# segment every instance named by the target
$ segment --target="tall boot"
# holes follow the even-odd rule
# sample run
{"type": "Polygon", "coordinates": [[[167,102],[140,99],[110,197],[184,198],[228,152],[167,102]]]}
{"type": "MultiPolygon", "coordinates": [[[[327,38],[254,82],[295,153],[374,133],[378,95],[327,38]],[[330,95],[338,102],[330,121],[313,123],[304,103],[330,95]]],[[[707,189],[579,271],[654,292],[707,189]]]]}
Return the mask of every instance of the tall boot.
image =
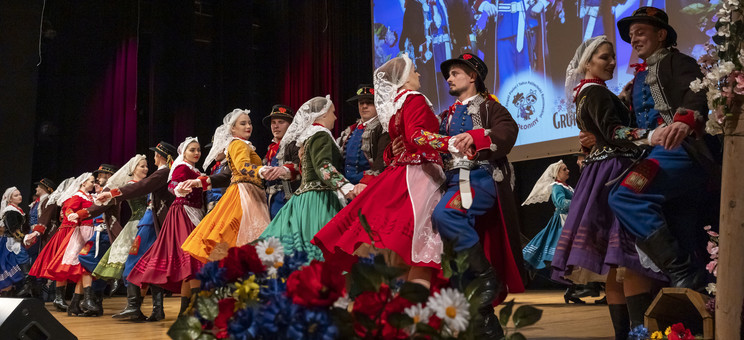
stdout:
{"type": "Polygon", "coordinates": [[[653,299],[652,295],[649,293],[642,293],[634,296],[626,297],[626,300],[631,329],[634,329],[638,326],[644,326],[644,316],[646,311],[652,303],[653,299]]]}
{"type": "Polygon", "coordinates": [[[94,294],[93,289],[90,285],[89,287],[84,287],[84,299],[81,305],[82,310],[84,311],[86,316],[98,316],[102,311],[96,302],[96,297],[94,294]]]}
{"type": "Polygon", "coordinates": [[[161,320],[165,318],[163,303],[164,295],[164,290],[161,286],[151,285],[150,290],[152,297],[153,308],[150,316],[146,318],[146,321],[152,322],[161,320]]]}
{"type": "Polygon", "coordinates": [[[140,321],[146,319],[145,315],[141,311],[141,307],[143,300],[140,287],[137,286],[131,283],[127,284],[127,305],[124,310],[116,314],[112,315],[112,318],[127,318],[134,321],[140,321]]]}
{"type": "Polygon", "coordinates": [[[630,323],[628,310],[627,305],[623,304],[609,304],[609,310],[615,334],[615,340],[627,340],[630,329],[630,323]]]}
{"type": "MultiPolygon", "coordinates": [[[[476,245],[464,251],[469,252],[469,259],[470,265],[469,270],[474,280],[477,279],[483,279],[483,284],[475,290],[474,297],[479,304],[478,313],[483,321],[475,326],[475,337],[479,339],[494,339],[498,340],[502,339],[504,335],[503,330],[494,311],[493,302],[499,293],[502,287],[502,283],[497,277],[490,263],[487,259],[481,244],[477,243],[476,245]]],[[[467,287],[467,283],[463,287],[467,287]]]]}
{"type": "Polygon", "coordinates": [[[104,311],[103,308],[103,303],[102,305],[103,299],[104,291],[95,291],[94,294],[95,294],[96,302],[97,305],[99,310],[100,310],[97,315],[98,316],[102,316],[104,311]]]}
{"type": "Polygon", "coordinates": [[[53,304],[57,311],[63,312],[68,311],[68,307],[69,307],[65,302],[64,297],[65,299],[66,287],[67,286],[57,286],[55,289],[55,297],[53,301],[53,304]]]}
{"type": "Polygon", "coordinates": [[[636,241],[636,245],[670,278],[670,283],[671,287],[689,288],[700,292],[704,292],[707,282],[707,274],[703,266],[695,261],[694,256],[687,250],[681,247],[677,239],[666,226],[654,231],[654,232],[645,239],[636,241]]]}
{"type": "Polygon", "coordinates": [[[83,295],[75,293],[74,293],[68,308],[67,307],[67,312],[68,316],[72,316],[73,315],[77,316],[83,314],[83,311],[80,306],[82,299],[83,295]]]}
{"type": "Polygon", "coordinates": [[[16,297],[22,297],[20,298],[31,297],[38,297],[33,295],[35,291],[34,286],[36,282],[36,278],[32,276],[27,275],[24,280],[23,287],[16,293],[16,297]]]}

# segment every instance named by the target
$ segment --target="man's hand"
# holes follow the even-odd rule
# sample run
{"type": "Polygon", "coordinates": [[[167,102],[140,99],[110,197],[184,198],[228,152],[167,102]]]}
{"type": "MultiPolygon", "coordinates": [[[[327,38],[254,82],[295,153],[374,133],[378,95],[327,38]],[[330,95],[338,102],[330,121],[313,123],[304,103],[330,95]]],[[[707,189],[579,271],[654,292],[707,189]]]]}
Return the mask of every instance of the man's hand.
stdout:
{"type": "Polygon", "coordinates": [[[106,192],[102,192],[98,194],[95,200],[99,203],[104,204],[109,201],[112,197],[112,196],[111,192],[107,191],[106,192]]]}
{"type": "Polygon", "coordinates": [[[462,154],[467,154],[473,144],[474,141],[471,135],[467,133],[462,133],[455,136],[454,137],[456,140],[454,147],[459,150],[462,154]]]}
{"type": "Polygon", "coordinates": [[[355,185],[353,190],[352,191],[356,197],[357,196],[367,187],[367,184],[361,183],[355,185]]]}
{"type": "Polygon", "coordinates": [[[583,131],[580,131],[579,136],[579,140],[581,145],[586,148],[592,148],[596,143],[596,138],[592,133],[583,131]]]}
{"type": "Polygon", "coordinates": [[[630,99],[631,97],[630,95],[634,84],[633,80],[630,80],[624,87],[620,94],[618,94],[618,98],[623,102],[627,104],[630,103],[630,99]]]}
{"type": "Polygon", "coordinates": [[[353,191],[350,191],[346,194],[343,196],[347,199],[350,200],[354,199],[357,195],[355,192],[355,190],[351,190],[353,191]]]}
{"type": "Polygon", "coordinates": [[[405,151],[405,146],[403,140],[401,136],[395,138],[392,142],[392,151],[394,156],[396,157],[405,151]]]}
{"type": "Polygon", "coordinates": [[[287,173],[287,169],[281,166],[277,166],[279,167],[273,167],[269,169],[263,173],[263,177],[268,181],[276,180],[277,179],[281,178],[287,173]]]}
{"type": "MultiPolygon", "coordinates": [[[[666,132],[662,138],[661,142],[658,144],[663,145],[664,149],[670,150],[680,146],[683,140],[692,133],[692,129],[686,124],[681,122],[674,122],[666,128],[666,132]]],[[[655,132],[652,138],[657,137],[655,132]]]]}

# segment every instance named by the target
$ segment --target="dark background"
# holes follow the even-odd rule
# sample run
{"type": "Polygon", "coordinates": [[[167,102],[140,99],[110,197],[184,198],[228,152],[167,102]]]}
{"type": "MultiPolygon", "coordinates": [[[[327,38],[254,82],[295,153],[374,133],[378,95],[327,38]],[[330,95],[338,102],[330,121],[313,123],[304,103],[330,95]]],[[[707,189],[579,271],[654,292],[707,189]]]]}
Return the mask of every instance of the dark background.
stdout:
{"type": "MultiPolygon", "coordinates": [[[[126,38],[138,37],[136,131],[127,131],[136,141],[135,152],[150,154],[147,149],[162,139],[176,146],[187,136],[198,136],[203,145],[207,143],[224,115],[236,107],[251,109],[254,126],[252,140],[260,156],[264,154],[272,134],[259,123],[274,104],[283,103],[296,108],[313,96],[331,94],[338,111],[337,133],[357,118],[356,108],[344,102],[355,93],[358,83],[370,83],[373,69],[370,1],[360,0],[333,1],[307,0],[222,1],[84,0],[10,0],[4,3],[0,15],[0,136],[0,190],[17,185],[28,202],[36,180],[47,176],[58,183],[65,178],[96,169],[100,163],[124,164],[132,155],[113,157],[112,142],[105,134],[114,129],[105,113],[91,114],[89,103],[121,42],[126,38]],[[39,43],[41,47],[41,65],[37,67],[39,43]],[[44,22],[40,29],[42,6],[44,22]]],[[[571,185],[578,179],[578,168],[572,155],[515,163],[517,178],[515,193],[520,203],[526,198],[535,182],[549,164],[562,157],[571,171],[571,185]]],[[[546,224],[554,209],[550,202],[520,208],[523,239],[531,238],[546,224]]]]}

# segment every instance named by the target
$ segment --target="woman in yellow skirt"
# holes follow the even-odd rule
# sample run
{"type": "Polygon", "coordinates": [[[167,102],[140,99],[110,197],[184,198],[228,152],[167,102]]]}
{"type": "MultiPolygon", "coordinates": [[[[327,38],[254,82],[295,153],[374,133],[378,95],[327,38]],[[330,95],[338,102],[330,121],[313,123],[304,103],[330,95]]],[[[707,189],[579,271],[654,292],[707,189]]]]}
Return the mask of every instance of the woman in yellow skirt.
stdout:
{"type": "MultiPolygon", "coordinates": [[[[212,211],[207,214],[183,244],[182,249],[200,261],[205,262],[218,260],[226,256],[229,248],[246,244],[255,240],[260,236],[270,221],[269,213],[261,177],[258,171],[266,171],[270,167],[263,167],[261,159],[248,139],[252,132],[252,125],[248,110],[236,109],[224,117],[223,123],[215,132],[213,146],[204,164],[209,164],[219,152],[225,152],[229,167],[232,174],[231,183],[212,211]]],[[[201,187],[205,190],[212,189],[208,177],[201,177],[188,182],[188,187],[201,187]]]]}

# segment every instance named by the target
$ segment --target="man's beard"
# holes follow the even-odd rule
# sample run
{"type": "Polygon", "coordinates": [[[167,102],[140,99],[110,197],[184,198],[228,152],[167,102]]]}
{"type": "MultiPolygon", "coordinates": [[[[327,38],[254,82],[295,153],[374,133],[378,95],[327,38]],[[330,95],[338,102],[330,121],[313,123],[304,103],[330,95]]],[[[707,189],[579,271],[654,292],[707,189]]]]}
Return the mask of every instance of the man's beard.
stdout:
{"type": "Polygon", "coordinates": [[[452,96],[458,97],[462,94],[463,90],[455,87],[451,87],[449,91],[449,94],[452,96]]]}

